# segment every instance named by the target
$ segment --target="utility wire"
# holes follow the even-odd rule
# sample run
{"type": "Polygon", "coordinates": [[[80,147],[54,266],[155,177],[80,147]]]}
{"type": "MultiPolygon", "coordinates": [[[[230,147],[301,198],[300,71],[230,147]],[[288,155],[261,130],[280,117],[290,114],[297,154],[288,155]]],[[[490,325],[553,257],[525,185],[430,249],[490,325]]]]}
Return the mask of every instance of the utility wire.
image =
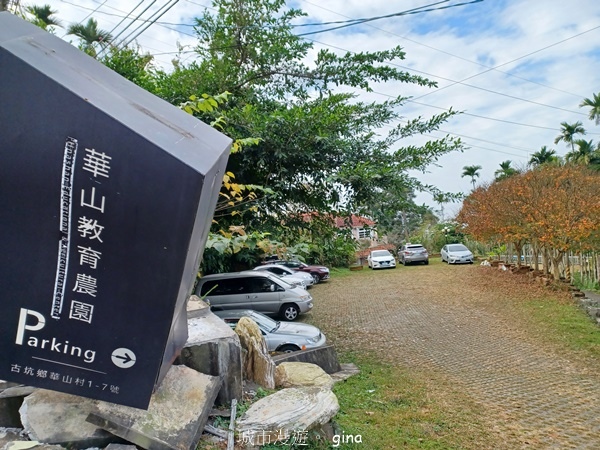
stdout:
{"type": "Polygon", "coordinates": [[[484,0],[472,0],[468,2],[458,3],[458,4],[429,8],[429,7],[448,2],[450,0],[445,0],[431,4],[426,5],[401,12],[392,14],[365,19],[357,19],[356,21],[339,26],[322,30],[304,33],[295,36],[301,37],[331,31],[365,23],[376,20],[413,14],[416,14],[435,11],[471,4],[482,2],[484,0]]]}
{"type": "Polygon", "coordinates": [[[179,0],[172,0],[172,3],[167,4],[157,11],[154,15],[149,18],[151,19],[157,14],[157,18],[152,20],[136,34],[124,43],[121,43],[122,47],[125,47],[138,37],[152,25],[161,17],[177,4],[179,0]],[[164,8],[164,11],[161,10],[164,8]]]}
{"type": "MultiPolygon", "coordinates": [[[[502,66],[492,67],[446,51],[412,39],[382,28],[369,24],[368,26],[376,30],[382,31],[391,35],[396,36],[404,40],[418,45],[464,61],[484,68],[493,70],[508,76],[526,81],[549,89],[576,97],[580,99],[586,96],[577,94],[576,94],[553,87],[509,72],[503,71],[497,68],[502,66]]],[[[352,21],[356,20],[333,10],[324,7],[306,0],[303,0],[307,3],[324,10],[348,19],[352,21]]],[[[595,29],[596,28],[585,31],[584,34],[595,29]]]]}

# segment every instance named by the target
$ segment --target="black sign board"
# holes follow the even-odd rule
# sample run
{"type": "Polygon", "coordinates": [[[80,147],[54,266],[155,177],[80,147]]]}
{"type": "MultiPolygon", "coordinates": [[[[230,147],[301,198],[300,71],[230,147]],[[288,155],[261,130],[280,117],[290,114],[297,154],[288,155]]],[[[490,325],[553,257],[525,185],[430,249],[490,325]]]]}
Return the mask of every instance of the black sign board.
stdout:
{"type": "Polygon", "coordinates": [[[154,390],[187,340],[185,305],[192,286],[210,226],[231,143],[230,139],[184,112],[132,84],[71,45],[10,14],[0,13],[0,316],[0,379],[7,380],[145,409],[154,390]]]}

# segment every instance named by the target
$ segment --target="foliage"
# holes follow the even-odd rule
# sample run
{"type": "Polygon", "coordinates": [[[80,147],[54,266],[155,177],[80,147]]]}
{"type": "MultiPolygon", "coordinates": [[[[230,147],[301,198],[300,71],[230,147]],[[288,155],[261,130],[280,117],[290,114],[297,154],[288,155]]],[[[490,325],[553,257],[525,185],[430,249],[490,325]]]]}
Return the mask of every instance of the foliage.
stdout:
{"type": "Polygon", "coordinates": [[[512,162],[513,161],[507,160],[500,163],[500,169],[496,170],[494,174],[497,181],[501,180],[509,177],[519,173],[518,170],[511,166],[512,162]]]}
{"type": "Polygon", "coordinates": [[[54,17],[58,11],[52,9],[51,6],[46,4],[41,6],[31,5],[25,7],[25,12],[30,15],[30,17],[26,17],[31,23],[51,33],[55,33],[56,27],[62,27],[61,21],[54,17]]]}
{"type": "Polygon", "coordinates": [[[600,125],[600,94],[593,93],[592,98],[584,98],[579,106],[582,107],[590,107],[589,115],[589,119],[594,121],[596,125],[600,125]]]}
{"type": "Polygon", "coordinates": [[[67,34],[77,36],[81,41],[80,48],[89,55],[93,57],[97,57],[97,52],[96,48],[99,47],[103,48],[110,44],[112,40],[112,37],[109,32],[98,28],[98,24],[96,20],[90,17],[88,21],[85,25],[78,23],[70,24],[67,30],[67,34]]]}
{"type": "Polygon", "coordinates": [[[256,266],[261,259],[263,254],[274,252],[277,247],[283,244],[269,239],[269,233],[255,231],[247,234],[243,227],[239,226],[231,226],[229,231],[220,230],[218,233],[209,233],[200,270],[204,274],[228,272],[247,269],[256,266]]]}
{"type": "Polygon", "coordinates": [[[532,170],[478,188],[466,198],[457,219],[469,234],[482,241],[512,243],[516,246],[518,255],[525,242],[554,252],[554,274],[558,279],[558,262],[564,253],[570,250],[590,249],[598,243],[600,224],[600,205],[597,201],[600,195],[600,174],[585,167],[577,165],[554,166],[542,165],[532,170]]]}
{"type": "Polygon", "coordinates": [[[100,62],[130,81],[150,92],[154,92],[156,89],[155,70],[152,64],[153,56],[148,53],[142,53],[140,47],[125,47],[123,48],[112,46],[99,57],[100,62]]]}
{"type": "Polygon", "coordinates": [[[278,227],[280,239],[289,245],[284,248],[286,252],[303,257],[307,263],[322,264],[331,267],[346,267],[355,260],[355,253],[358,247],[358,242],[352,237],[350,229],[346,228],[341,229],[336,226],[333,215],[325,215],[313,214],[309,215],[293,214],[278,227]]]}
{"type": "Polygon", "coordinates": [[[566,122],[561,122],[561,134],[556,137],[554,143],[557,144],[562,141],[563,141],[571,146],[572,151],[574,151],[574,142],[576,139],[576,135],[580,134],[582,135],[587,134],[581,122],[577,121],[576,123],[570,124],[566,122]]]}
{"type": "Polygon", "coordinates": [[[218,0],[214,2],[216,13],[207,12],[197,20],[199,62],[186,67],[178,66],[172,75],[162,74],[160,83],[172,89],[158,89],[158,95],[180,100],[186,83],[192,92],[232,92],[224,108],[228,121],[223,124],[223,131],[235,139],[258,137],[261,141],[242,152],[231,154],[228,167],[240,183],[264,186],[273,190],[274,194],[257,203],[258,209],[252,217],[245,218],[247,225],[255,227],[274,226],[292,213],[335,210],[341,207],[356,210],[367,205],[382,192],[396,193],[419,185],[406,172],[411,169],[422,170],[441,155],[461,148],[460,141],[449,137],[428,143],[422,147],[397,147],[399,139],[436,129],[456,112],[452,111],[424,120],[411,120],[408,124],[393,127],[387,136],[379,139],[374,131],[401,118],[398,109],[405,102],[402,97],[379,103],[363,103],[348,91],[358,88],[369,90],[374,82],[398,81],[433,86],[432,82],[387,65],[391,60],[405,58],[400,48],[377,52],[339,55],[326,50],[319,52],[310,66],[305,63],[312,47],[311,43],[294,36],[290,21],[304,16],[300,10],[286,9],[284,0],[262,0],[243,5],[238,1],[218,0]]]}
{"type": "Polygon", "coordinates": [[[479,172],[482,168],[481,166],[477,165],[473,165],[469,166],[464,166],[463,168],[463,172],[461,176],[462,177],[467,177],[465,176],[471,177],[471,181],[473,185],[473,189],[475,189],[475,185],[476,179],[480,176],[479,172]]]}
{"type": "Polygon", "coordinates": [[[546,146],[542,146],[538,152],[533,153],[528,163],[528,164],[532,166],[536,166],[553,162],[555,162],[559,159],[556,155],[556,151],[551,149],[549,150],[546,146]]]}

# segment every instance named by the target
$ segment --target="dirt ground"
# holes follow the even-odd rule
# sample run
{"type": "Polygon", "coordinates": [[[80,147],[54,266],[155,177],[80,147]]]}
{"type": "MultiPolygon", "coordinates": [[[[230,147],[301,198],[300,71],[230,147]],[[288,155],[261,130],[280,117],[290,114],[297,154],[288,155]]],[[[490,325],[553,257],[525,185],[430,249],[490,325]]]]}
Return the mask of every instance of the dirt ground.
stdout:
{"type": "MultiPolygon", "coordinates": [[[[311,290],[316,305],[306,320],[320,327],[341,353],[360,351],[402,367],[421,377],[428,377],[434,394],[444,400],[447,385],[467,395],[471,401],[483,411],[481,419],[495,435],[494,441],[503,443],[493,448],[600,449],[600,364],[548,341],[543,333],[532,325],[519,306],[519,301],[547,295],[546,289],[531,283],[526,276],[518,276],[475,265],[451,266],[437,262],[426,266],[411,266],[373,272],[367,269],[317,285],[311,290]]],[[[447,395],[447,402],[455,401],[453,395],[447,395]]],[[[462,405],[448,404],[449,408],[460,408],[462,405]]]]}

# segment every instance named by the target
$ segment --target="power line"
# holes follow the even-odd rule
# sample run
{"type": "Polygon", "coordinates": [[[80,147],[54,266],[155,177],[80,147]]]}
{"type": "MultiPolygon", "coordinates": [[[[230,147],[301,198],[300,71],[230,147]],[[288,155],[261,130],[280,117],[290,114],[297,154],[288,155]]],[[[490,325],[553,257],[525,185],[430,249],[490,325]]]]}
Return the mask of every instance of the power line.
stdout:
{"type": "MultiPolygon", "coordinates": [[[[471,60],[455,54],[437,48],[398,34],[388,30],[369,24],[368,26],[372,28],[400,38],[418,45],[464,61],[488,69],[493,70],[508,76],[526,81],[552,90],[570,95],[579,98],[585,97],[582,95],[576,94],[566,91],[514,74],[497,69],[503,65],[494,67],[488,66],[479,62],[471,60]]],[[[303,0],[307,3],[324,10],[346,18],[352,21],[356,20],[337,12],[306,0],[303,0]]],[[[584,34],[595,29],[596,28],[585,31],[584,34]]],[[[486,73],[487,72],[481,72],[481,74],[486,73]]]]}
{"type": "Polygon", "coordinates": [[[450,0],[443,0],[438,2],[422,6],[408,10],[383,16],[378,16],[365,19],[357,19],[346,24],[335,27],[322,30],[304,33],[296,35],[296,36],[300,37],[317,34],[349,27],[366,23],[372,21],[393,17],[429,12],[477,3],[484,1],[482,0],[473,0],[466,2],[451,5],[429,8],[442,3],[446,3],[450,0]]]}

